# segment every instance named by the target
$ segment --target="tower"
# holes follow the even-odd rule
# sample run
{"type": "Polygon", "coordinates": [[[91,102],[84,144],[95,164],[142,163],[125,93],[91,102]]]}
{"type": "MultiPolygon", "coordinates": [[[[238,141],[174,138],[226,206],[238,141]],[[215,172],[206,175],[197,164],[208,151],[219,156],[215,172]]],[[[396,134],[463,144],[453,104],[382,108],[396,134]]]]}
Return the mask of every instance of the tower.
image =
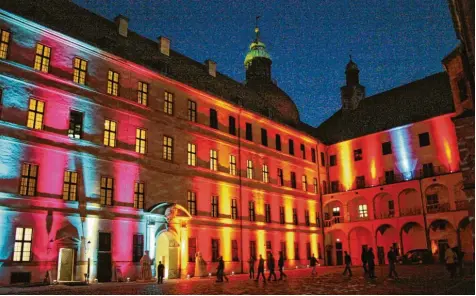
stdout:
{"type": "Polygon", "coordinates": [[[264,43],[260,41],[260,31],[258,26],[258,22],[259,16],[256,19],[255,33],[255,37],[254,41],[250,44],[248,53],[247,53],[245,58],[244,63],[246,70],[246,81],[248,82],[254,80],[262,82],[271,82],[271,66],[272,62],[269,54],[264,43]]]}
{"type": "Polygon", "coordinates": [[[345,111],[355,110],[360,102],[365,96],[365,88],[359,82],[359,70],[357,64],[352,61],[352,57],[350,55],[350,59],[346,67],[345,73],[346,77],[346,85],[341,87],[342,110],[345,111]]]}

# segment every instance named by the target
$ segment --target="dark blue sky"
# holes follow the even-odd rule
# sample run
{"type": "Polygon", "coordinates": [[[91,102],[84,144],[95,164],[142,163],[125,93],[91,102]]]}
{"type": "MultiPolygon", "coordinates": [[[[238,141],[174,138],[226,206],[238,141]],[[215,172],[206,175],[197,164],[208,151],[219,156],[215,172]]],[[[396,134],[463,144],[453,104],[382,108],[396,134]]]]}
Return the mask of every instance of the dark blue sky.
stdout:
{"type": "Polygon", "coordinates": [[[278,81],[278,85],[289,94],[299,108],[301,120],[312,125],[318,125],[340,108],[340,87],[345,81],[344,72],[350,50],[360,69],[360,82],[366,87],[367,97],[443,70],[441,63],[442,58],[454,48],[457,43],[446,0],[359,1],[355,0],[273,1],[241,0],[203,1],[117,0],[73,0],[78,4],[110,19],[120,13],[128,17],[130,29],[152,39],[162,35],[171,38],[173,49],[201,62],[209,58],[217,62],[219,71],[241,82],[245,78],[243,60],[253,36],[255,16],[261,15],[260,24],[262,40],[267,46],[273,60],[273,77],[278,81]]]}

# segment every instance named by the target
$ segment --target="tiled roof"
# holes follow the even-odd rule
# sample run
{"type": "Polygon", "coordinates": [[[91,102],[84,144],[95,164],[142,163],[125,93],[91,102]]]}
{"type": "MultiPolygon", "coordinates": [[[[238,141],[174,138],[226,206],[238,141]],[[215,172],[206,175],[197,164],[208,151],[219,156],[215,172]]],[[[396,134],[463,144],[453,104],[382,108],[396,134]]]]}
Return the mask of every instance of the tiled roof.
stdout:
{"type": "Polygon", "coordinates": [[[324,122],[316,129],[315,136],[327,144],[332,144],[354,138],[404,125],[411,123],[420,121],[444,114],[454,112],[454,108],[451,90],[448,77],[446,73],[442,72],[427,77],[378,94],[364,99],[360,102],[358,107],[354,110],[350,111],[345,111],[339,110],[324,122]]]}

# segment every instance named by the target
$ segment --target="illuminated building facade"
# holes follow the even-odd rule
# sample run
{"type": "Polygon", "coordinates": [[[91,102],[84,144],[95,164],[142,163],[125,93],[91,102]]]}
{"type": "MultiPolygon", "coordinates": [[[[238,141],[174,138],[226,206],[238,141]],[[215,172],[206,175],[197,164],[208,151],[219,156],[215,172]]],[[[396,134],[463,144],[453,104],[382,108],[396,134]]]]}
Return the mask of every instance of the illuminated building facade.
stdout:
{"type": "Polygon", "coordinates": [[[429,105],[427,114],[416,113],[383,127],[356,133],[338,125],[351,118],[361,119],[352,126],[360,129],[367,119],[355,115],[374,99],[365,97],[365,88],[358,83],[358,66],[352,62],[347,67],[347,85],[342,88],[343,110],[316,129],[301,122],[295,104],[272,80],[271,59],[257,29],[245,59],[246,83],[239,83],[218,72],[216,63],[208,59],[203,65],[173,51],[166,37],[153,41],[128,30],[128,18],[119,15],[112,23],[66,0],[17,1],[0,9],[0,87],[1,91],[0,132],[0,284],[42,281],[47,271],[54,281],[84,280],[85,275],[103,281],[138,278],[142,254],[148,250],[155,263],[165,262],[167,278],[176,278],[195,274],[195,253],[200,252],[207,263],[207,270],[215,273],[218,256],[224,256],[227,272],[247,272],[249,257],[284,251],[287,269],[305,266],[312,253],[332,264],[340,264],[340,251],[349,250],[358,258],[362,245],[386,247],[396,242],[401,250],[430,247],[436,251],[444,239],[471,248],[466,239],[463,194],[455,189],[461,180],[454,128],[450,120],[453,110],[446,75],[438,74],[402,88],[405,96],[427,91],[440,101],[429,105]],[[391,156],[382,156],[379,149],[383,141],[390,142],[391,156]],[[420,141],[429,141],[428,147],[419,150],[418,136],[427,133],[420,141]],[[390,170],[394,170],[393,182],[380,179],[390,170]],[[354,158],[359,148],[361,161],[354,158]],[[393,199],[393,212],[388,208],[393,199]]]}

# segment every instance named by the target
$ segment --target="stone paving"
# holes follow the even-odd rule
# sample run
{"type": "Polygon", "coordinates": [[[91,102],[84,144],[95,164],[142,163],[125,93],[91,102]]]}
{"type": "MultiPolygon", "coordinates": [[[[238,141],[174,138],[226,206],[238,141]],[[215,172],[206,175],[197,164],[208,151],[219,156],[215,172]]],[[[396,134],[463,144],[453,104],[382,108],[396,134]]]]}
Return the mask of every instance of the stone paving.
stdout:
{"type": "Polygon", "coordinates": [[[247,275],[239,275],[229,276],[230,282],[216,283],[214,278],[206,279],[170,280],[161,285],[153,284],[125,283],[106,283],[92,284],[88,286],[67,286],[61,285],[25,288],[15,287],[8,287],[0,288],[0,294],[461,294],[474,295],[475,290],[474,271],[469,271],[465,276],[451,280],[442,265],[418,265],[416,266],[398,266],[399,280],[387,279],[387,266],[377,267],[376,271],[377,279],[373,280],[364,278],[361,267],[353,268],[354,277],[350,278],[341,274],[343,269],[336,267],[322,267],[318,269],[318,274],[315,278],[310,276],[310,269],[291,270],[286,272],[289,277],[287,281],[269,282],[265,283],[249,280],[247,275]]]}

